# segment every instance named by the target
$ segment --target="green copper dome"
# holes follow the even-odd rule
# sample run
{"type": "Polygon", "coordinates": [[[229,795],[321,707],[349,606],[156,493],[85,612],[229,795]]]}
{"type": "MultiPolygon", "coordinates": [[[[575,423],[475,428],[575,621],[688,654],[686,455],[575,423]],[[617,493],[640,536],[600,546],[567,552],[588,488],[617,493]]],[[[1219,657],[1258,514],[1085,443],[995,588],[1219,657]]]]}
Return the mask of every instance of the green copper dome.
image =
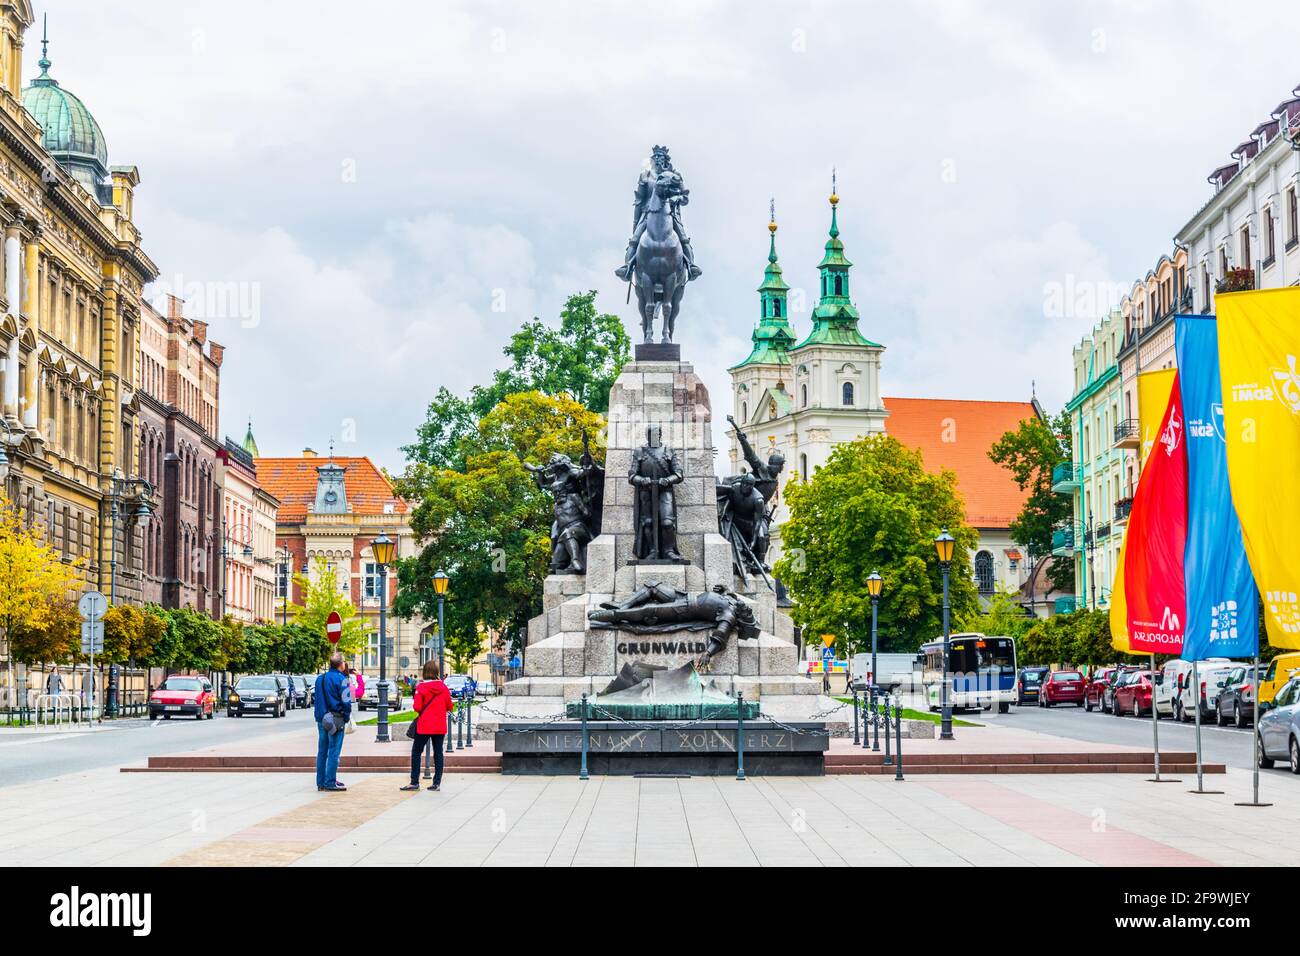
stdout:
{"type": "Polygon", "coordinates": [[[103,132],[94,117],[78,97],[61,87],[49,74],[50,61],[44,53],[38,63],[42,72],[22,93],[23,105],[43,127],[43,146],[85,185],[98,187],[98,182],[108,175],[108,155],[103,132]]]}
{"type": "Polygon", "coordinates": [[[777,228],[773,211],[769,224],[770,242],[768,265],[765,270],[763,283],[757,290],[760,294],[760,321],[752,334],[753,349],[746,359],[730,370],[756,364],[789,365],[788,352],[796,340],[788,322],[788,310],[787,295],[789,287],[784,280],[775,248],[775,236],[777,228]]]}
{"type": "Polygon", "coordinates": [[[801,349],[809,345],[864,346],[879,348],[879,344],[871,341],[862,335],[858,327],[859,314],[850,297],[849,272],[852,264],[844,254],[844,245],[839,236],[837,216],[838,196],[834,190],[830,198],[832,219],[823,259],[819,264],[821,294],[819,303],[813,312],[813,327],[807,337],[794,348],[801,349]]]}

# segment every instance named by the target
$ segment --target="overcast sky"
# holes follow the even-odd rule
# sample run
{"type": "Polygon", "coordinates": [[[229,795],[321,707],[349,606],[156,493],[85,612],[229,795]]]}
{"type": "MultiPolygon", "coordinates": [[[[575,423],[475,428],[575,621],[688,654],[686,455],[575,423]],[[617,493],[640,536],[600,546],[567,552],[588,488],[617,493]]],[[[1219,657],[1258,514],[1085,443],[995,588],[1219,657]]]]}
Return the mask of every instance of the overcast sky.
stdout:
{"type": "Polygon", "coordinates": [[[831,167],[838,168],[841,227],[864,334],[885,345],[882,391],[887,395],[1027,400],[1032,384],[1049,410],[1070,398],[1071,348],[1098,317],[1089,299],[1144,275],[1211,191],[1204,179],[1300,81],[1294,50],[1300,3],[1100,2],[593,3],[307,2],[303,0],[131,0],[106,15],[102,0],[61,0],[36,5],[38,24],[28,35],[25,77],[35,76],[41,14],[50,13],[52,75],[86,102],[105,131],[111,164],[140,167],[135,213],[162,277],[154,289],[179,287],[227,350],[222,375],[221,428],[238,439],[250,415],[263,454],[289,454],[336,439],[341,454],[367,454],[393,469],[439,385],[461,392],[489,377],[511,332],[533,314],[553,321],[568,293],[597,288],[599,306],[636,324],[615,276],[630,227],[632,187],[651,144],[666,143],[692,194],[684,216],[705,275],[689,286],[676,337],[713,392],[716,420],[731,411],[726,367],[747,355],[767,247],[768,197],[776,197],[779,254],[790,286],[808,291],[792,323],[805,334],[827,227],[831,167]],[[1062,286],[1084,307],[1063,316],[1044,306],[1062,286]]]}

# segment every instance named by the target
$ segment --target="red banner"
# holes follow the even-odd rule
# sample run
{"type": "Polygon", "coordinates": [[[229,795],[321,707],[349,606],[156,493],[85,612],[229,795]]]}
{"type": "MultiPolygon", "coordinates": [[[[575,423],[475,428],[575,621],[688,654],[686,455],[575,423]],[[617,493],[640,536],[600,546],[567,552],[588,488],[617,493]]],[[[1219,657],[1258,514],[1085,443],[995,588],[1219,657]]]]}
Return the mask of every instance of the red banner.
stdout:
{"type": "Polygon", "coordinates": [[[1187,527],[1188,481],[1184,419],[1179,385],[1176,377],[1156,440],[1142,470],[1131,509],[1126,538],[1124,576],[1130,646],[1133,652],[1181,654],[1186,607],[1184,561],[1187,527]]]}

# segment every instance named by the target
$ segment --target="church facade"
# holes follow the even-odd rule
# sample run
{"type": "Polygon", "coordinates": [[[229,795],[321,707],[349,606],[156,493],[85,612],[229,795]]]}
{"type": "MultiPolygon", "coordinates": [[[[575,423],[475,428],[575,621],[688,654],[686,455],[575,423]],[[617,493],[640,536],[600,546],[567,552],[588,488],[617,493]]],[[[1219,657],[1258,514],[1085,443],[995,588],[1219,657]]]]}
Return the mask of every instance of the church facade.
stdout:
{"type": "MultiPolygon", "coordinates": [[[[1021,591],[1030,578],[1029,560],[1010,537],[1009,526],[1027,499],[1007,471],[987,458],[990,447],[1002,434],[1041,412],[1036,402],[998,402],[884,397],[880,388],[884,346],[867,338],[859,329],[860,316],[850,296],[850,269],[838,223],[839,195],[831,194],[831,226],[818,269],[819,301],[812,313],[812,328],[800,339],[789,317],[788,290],[775,248],[776,220],[769,222],[769,255],[760,294],[760,318],[753,332],[751,354],[731,369],[734,427],[728,431],[732,474],[746,468],[738,431],[763,460],[775,451],[786,458],[786,480],[810,480],[838,444],[884,432],[921,451],[926,468],[954,470],[965,503],[967,523],[980,533],[972,568],[980,595],[987,598],[997,591],[1021,591]]],[[[790,514],[779,489],[775,503],[769,562],[781,554],[781,526],[790,514]]]]}

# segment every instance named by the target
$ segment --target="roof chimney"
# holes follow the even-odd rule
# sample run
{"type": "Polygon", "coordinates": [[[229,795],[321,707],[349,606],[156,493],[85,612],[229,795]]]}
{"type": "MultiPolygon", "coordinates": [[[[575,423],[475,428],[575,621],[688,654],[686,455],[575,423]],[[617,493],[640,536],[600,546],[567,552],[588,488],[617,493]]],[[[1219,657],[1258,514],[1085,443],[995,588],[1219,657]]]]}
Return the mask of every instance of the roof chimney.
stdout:
{"type": "Polygon", "coordinates": [[[167,294],[167,317],[170,319],[178,319],[182,318],[184,300],[172,294],[167,294]]]}

